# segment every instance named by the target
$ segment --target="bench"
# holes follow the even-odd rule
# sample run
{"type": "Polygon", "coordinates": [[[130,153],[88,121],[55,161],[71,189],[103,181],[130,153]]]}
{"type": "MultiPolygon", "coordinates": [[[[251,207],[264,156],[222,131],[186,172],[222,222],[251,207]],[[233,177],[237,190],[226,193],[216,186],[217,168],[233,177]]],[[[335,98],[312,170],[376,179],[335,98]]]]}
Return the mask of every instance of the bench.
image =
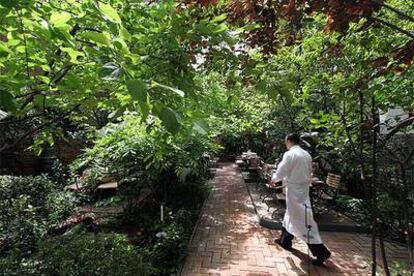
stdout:
{"type": "Polygon", "coordinates": [[[65,190],[66,189],[72,192],[76,192],[81,191],[85,188],[86,188],[86,185],[84,183],[80,183],[77,181],[73,184],[72,184],[65,186],[65,190]]]}

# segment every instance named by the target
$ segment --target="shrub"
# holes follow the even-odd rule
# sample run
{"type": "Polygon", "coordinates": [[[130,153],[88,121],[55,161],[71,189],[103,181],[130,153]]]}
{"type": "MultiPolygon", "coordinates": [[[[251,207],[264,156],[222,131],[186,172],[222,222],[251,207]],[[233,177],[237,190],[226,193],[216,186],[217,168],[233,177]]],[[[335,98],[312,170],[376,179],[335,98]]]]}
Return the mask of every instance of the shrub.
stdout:
{"type": "Polygon", "coordinates": [[[151,259],[153,264],[158,270],[158,274],[169,275],[177,271],[178,266],[182,261],[185,255],[186,247],[192,231],[194,223],[192,213],[184,209],[180,209],[175,215],[171,214],[165,226],[156,235],[157,240],[151,252],[151,259]]]}
{"type": "Polygon", "coordinates": [[[47,275],[118,275],[149,275],[151,270],[149,265],[143,259],[143,254],[138,248],[128,244],[125,236],[118,234],[100,234],[96,235],[92,234],[79,233],[79,234],[64,236],[43,245],[42,255],[43,261],[41,272],[47,275]]]}
{"type": "Polygon", "coordinates": [[[118,234],[88,234],[83,231],[79,231],[44,242],[40,246],[39,252],[32,260],[21,258],[18,254],[12,255],[7,259],[0,263],[0,269],[6,275],[69,275],[97,275],[102,276],[106,275],[110,276],[115,275],[151,275],[153,270],[148,262],[144,260],[144,253],[138,248],[132,245],[128,244],[126,236],[118,234]]]}
{"type": "Polygon", "coordinates": [[[202,157],[204,153],[217,150],[207,136],[196,133],[192,128],[184,128],[179,134],[172,136],[163,129],[158,121],[155,121],[149,130],[140,122],[140,118],[129,114],[122,123],[109,125],[106,129],[106,134],[97,140],[95,146],[87,151],[73,166],[74,169],[87,168],[94,172],[99,172],[91,177],[95,178],[89,181],[93,184],[101,177],[106,174],[115,175],[120,185],[120,194],[126,198],[137,198],[145,187],[158,185],[164,183],[171,185],[192,180],[202,179],[207,176],[206,164],[202,157]]]}
{"type": "Polygon", "coordinates": [[[379,215],[381,219],[385,222],[389,224],[393,224],[396,222],[402,222],[404,218],[404,214],[400,211],[403,209],[403,202],[397,200],[391,197],[391,196],[387,194],[383,194],[379,196],[378,197],[377,201],[378,205],[379,215]]]}
{"type": "Polygon", "coordinates": [[[349,215],[354,219],[360,222],[366,222],[369,215],[368,208],[361,199],[357,199],[350,196],[344,195],[338,195],[337,199],[336,200],[336,204],[340,211],[344,212],[344,213],[349,215]]]}
{"type": "Polygon", "coordinates": [[[10,246],[15,246],[29,254],[36,248],[37,241],[46,234],[48,228],[70,214],[75,204],[75,199],[73,195],[66,191],[64,191],[55,183],[45,176],[27,176],[23,177],[9,176],[0,176],[0,208],[2,211],[0,214],[0,238],[7,241],[10,246]]]}

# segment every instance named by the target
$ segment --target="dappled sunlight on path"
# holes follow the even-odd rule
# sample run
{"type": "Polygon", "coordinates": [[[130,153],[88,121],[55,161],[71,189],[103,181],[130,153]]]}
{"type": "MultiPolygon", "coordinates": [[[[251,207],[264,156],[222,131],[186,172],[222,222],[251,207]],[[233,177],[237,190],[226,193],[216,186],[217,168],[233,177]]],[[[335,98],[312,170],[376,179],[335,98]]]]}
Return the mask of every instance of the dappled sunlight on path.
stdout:
{"type": "MultiPolygon", "coordinates": [[[[300,241],[294,241],[294,250],[290,252],[284,250],[274,244],[273,240],[279,235],[279,231],[266,229],[260,226],[252,203],[241,175],[236,165],[229,163],[224,163],[217,171],[213,182],[214,188],[213,193],[206,203],[201,217],[190,245],[188,254],[181,275],[308,275],[308,268],[311,275],[369,275],[369,264],[370,240],[368,236],[360,234],[340,233],[322,233],[322,237],[329,248],[333,251],[333,255],[324,267],[316,267],[309,264],[308,252],[306,244],[300,241]]],[[[388,245],[391,255],[401,258],[405,256],[404,250],[393,245],[388,245]]]]}

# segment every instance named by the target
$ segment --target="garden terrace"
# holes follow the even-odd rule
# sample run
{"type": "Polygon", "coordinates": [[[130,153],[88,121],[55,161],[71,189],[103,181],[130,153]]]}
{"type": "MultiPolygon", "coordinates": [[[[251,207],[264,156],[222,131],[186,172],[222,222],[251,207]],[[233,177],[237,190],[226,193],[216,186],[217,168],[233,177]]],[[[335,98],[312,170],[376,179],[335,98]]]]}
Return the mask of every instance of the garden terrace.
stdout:
{"type": "MultiPolygon", "coordinates": [[[[327,232],[323,231],[322,236],[327,245],[333,252],[333,258],[323,267],[311,266],[306,243],[296,240],[294,244],[294,248],[291,252],[284,250],[274,243],[274,239],[280,235],[280,230],[272,230],[260,226],[254,204],[248,190],[248,184],[244,182],[241,172],[235,164],[227,163],[222,163],[213,181],[213,192],[205,204],[189,247],[189,254],[186,259],[180,275],[302,275],[366,275],[370,273],[369,258],[370,258],[369,235],[353,232],[344,233],[331,231],[327,232]]],[[[400,244],[387,242],[386,246],[391,263],[404,260],[407,256],[407,250],[400,244]]]]}
{"type": "Polygon", "coordinates": [[[414,2],[409,0],[284,0],[276,1],[254,0],[133,0],[47,0],[0,0],[0,210],[0,275],[173,275],[180,271],[185,274],[303,274],[309,272],[322,275],[350,272],[362,274],[409,275],[414,272],[414,2]],[[269,179],[286,151],[285,138],[288,133],[298,133],[301,145],[313,158],[312,207],[326,241],[334,254],[327,268],[309,267],[303,243],[295,243],[296,253],[282,251],[270,241],[279,233],[286,196],[276,191],[269,179]]]}

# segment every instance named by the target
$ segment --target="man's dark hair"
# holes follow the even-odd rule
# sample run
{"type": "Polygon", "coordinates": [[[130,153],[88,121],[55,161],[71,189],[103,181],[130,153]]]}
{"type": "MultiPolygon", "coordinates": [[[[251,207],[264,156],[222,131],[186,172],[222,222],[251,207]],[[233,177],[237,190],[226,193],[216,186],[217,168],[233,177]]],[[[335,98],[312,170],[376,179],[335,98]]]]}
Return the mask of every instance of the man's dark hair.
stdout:
{"type": "Polygon", "coordinates": [[[295,133],[290,133],[286,136],[286,140],[292,142],[294,144],[298,144],[296,145],[300,144],[300,142],[301,140],[299,135],[295,133]]]}

